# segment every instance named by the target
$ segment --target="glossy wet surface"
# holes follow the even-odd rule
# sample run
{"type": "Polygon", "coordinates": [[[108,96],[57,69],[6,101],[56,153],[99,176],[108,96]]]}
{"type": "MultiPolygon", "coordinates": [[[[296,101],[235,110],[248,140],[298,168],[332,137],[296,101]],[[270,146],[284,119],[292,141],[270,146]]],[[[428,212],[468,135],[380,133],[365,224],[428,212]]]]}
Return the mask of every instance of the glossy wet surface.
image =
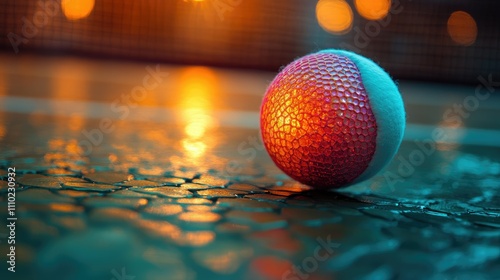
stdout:
{"type": "Polygon", "coordinates": [[[474,95],[474,87],[427,85],[401,82],[401,86],[407,106],[409,124],[401,150],[388,169],[369,181],[335,192],[317,192],[295,182],[278,170],[262,148],[257,128],[260,97],[273,74],[203,68],[170,68],[164,82],[139,103],[118,103],[130,110],[128,115],[112,109],[112,102],[142,83],[146,65],[73,60],[2,57],[0,129],[0,222],[1,279],[413,279],[499,279],[500,272],[500,153],[497,116],[500,103],[496,95],[479,101],[476,109],[467,111],[467,117],[445,116],[446,111],[474,95]],[[7,271],[6,259],[9,252],[7,221],[8,167],[16,167],[16,274],[7,271]],[[428,141],[438,127],[446,137],[438,141],[428,141]]]}

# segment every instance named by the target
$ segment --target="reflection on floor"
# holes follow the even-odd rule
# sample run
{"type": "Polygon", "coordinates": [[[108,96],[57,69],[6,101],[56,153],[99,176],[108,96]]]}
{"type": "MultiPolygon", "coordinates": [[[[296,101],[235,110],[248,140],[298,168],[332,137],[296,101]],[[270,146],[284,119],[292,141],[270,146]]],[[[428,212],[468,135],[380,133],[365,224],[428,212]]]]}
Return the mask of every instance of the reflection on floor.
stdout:
{"type": "MultiPolygon", "coordinates": [[[[337,192],[319,192],[294,182],[276,168],[263,149],[257,128],[258,106],[268,74],[222,71],[196,67],[179,70],[177,78],[151,91],[151,99],[139,104],[119,103],[130,110],[126,118],[110,109],[114,101],[134,88],[132,78],[140,82],[147,71],[143,65],[125,68],[123,81],[109,74],[97,75],[82,81],[80,74],[71,78],[50,71],[65,63],[49,60],[48,70],[26,75],[12,67],[0,71],[2,81],[0,119],[0,208],[0,220],[7,221],[8,167],[16,167],[16,274],[1,269],[0,279],[371,279],[497,279],[500,275],[498,240],[500,236],[500,147],[490,137],[497,137],[499,125],[489,119],[499,106],[494,98],[459,122],[451,124],[441,117],[444,111],[465,96],[459,94],[438,104],[426,104],[410,87],[408,111],[409,126],[405,140],[397,156],[388,168],[371,180],[337,192]],[[435,128],[443,128],[449,139],[441,142],[427,141],[435,128]],[[240,88],[232,84],[234,80],[256,86],[240,88]]],[[[10,247],[7,228],[0,230],[0,261],[5,264],[10,247]]],[[[96,66],[78,62],[95,70],[96,66]]],[[[423,99],[431,99],[422,92],[423,99]]]]}

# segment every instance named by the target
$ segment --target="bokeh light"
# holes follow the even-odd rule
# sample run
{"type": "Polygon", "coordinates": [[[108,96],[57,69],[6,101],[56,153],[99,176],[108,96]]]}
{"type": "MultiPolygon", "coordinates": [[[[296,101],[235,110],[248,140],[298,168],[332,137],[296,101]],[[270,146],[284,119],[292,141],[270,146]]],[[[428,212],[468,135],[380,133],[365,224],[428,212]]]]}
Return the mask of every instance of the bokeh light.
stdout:
{"type": "Polygon", "coordinates": [[[85,18],[89,16],[93,9],[95,4],[95,0],[62,0],[61,5],[64,14],[68,20],[77,20],[85,18]]]}
{"type": "Polygon", "coordinates": [[[360,15],[366,19],[371,20],[378,20],[384,18],[388,13],[390,9],[391,5],[391,0],[355,0],[354,2],[356,9],[360,15]]]}
{"type": "Polygon", "coordinates": [[[336,34],[344,34],[350,31],[352,26],[353,18],[353,13],[351,8],[348,3],[343,0],[321,0],[317,2],[316,11],[316,15],[319,25],[325,30],[331,33],[336,34]]]}
{"type": "Polygon", "coordinates": [[[476,22],[472,16],[466,12],[462,11],[454,11],[450,16],[447,23],[447,27],[448,33],[452,40],[456,43],[460,45],[467,46],[472,45],[476,41],[477,33],[477,27],[476,22]]]}

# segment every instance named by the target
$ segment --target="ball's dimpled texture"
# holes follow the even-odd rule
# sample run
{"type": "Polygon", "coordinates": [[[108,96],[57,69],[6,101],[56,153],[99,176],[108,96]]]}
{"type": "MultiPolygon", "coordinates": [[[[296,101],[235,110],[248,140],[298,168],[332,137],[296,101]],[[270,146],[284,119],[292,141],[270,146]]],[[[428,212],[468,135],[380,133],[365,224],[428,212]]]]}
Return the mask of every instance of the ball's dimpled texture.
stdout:
{"type": "Polygon", "coordinates": [[[325,189],[342,187],[368,178],[374,175],[390,161],[399,147],[404,129],[404,107],[399,93],[392,79],[378,66],[370,60],[346,51],[328,50],[308,55],[296,60],[284,68],[276,77],[268,88],[261,107],[261,133],[266,148],[276,165],[290,176],[300,182],[315,187],[325,189]],[[391,122],[381,126],[380,120],[391,122]],[[390,109],[384,109],[374,108],[381,105],[390,109]],[[373,99],[382,99],[375,103],[373,99]]]}

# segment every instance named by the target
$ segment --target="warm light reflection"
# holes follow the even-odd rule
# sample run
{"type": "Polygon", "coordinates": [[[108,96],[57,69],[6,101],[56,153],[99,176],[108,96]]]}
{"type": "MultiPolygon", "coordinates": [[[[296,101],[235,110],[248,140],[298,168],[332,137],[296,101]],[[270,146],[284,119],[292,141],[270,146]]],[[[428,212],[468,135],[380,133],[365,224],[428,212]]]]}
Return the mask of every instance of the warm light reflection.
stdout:
{"type": "Polygon", "coordinates": [[[79,145],[77,140],[75,139],[73,139],[68,141],[65,147],[65,153],[69,155],[81,155],[83,152],[82,147],[79,145]]]}
{"type": "Polygon", "coordinates": [[[336,34],[342,34],[346,33],[351,29],[353,20],[353,13],[351,8],[348,3],[343,0],[321,0],[317,3],[316,10],[316,14],[318,22],[322,28],[331,33],[336,34]]]}
{"type": "Polygon", "coordinates": [[[71,117],[70,115],[67,121],[68,127],[68,128],[73,131],[81,131],[81,129],[85,123],[85,118],[81,116],[73,115],[71,117]]]}
{"type": "Polygon", "coordinates": [[[66,212],[68,213],[81,212],[83,211],[83,207],[70,204],[60,204],[54,203],[49,205],[50,209],[57,212],[66,212]]]}
{"type": "Polygon", "coordinates": [[[211,116],[206,113],[203,109],[187,109],[184,111],[185,119],[187,120],[187,124],[184,130],[186,134],[190,137],[198,139],[204,135],[206,131],[206,129],[213,125],[213,120],[211,116]]]}
{"type": "Polygon", "coordinates": [[[161,205],[149,208],[145,210],[148,213],[160,215],[165,216],[169,216],[178,214],[182,212],[182,208],[180,205],[174,204],[164,204],[166,205],[161,205]]]}
{"type": "Polygon", "coordinates": [[[477,34],[477,27],[476,23],[474,19],[471,15],[466,12],[462,11],[454,11],[450,16],[447,23],[447,27],[449,35],[454,42],[460,45],[468,46],[473,44],[476,40],[477,34]]]}
{"type": "Polygon", "coordinates": [[[181,142],[183,148],[185,152],[191,159],[195,159],[204,155],[207,149],[207,145],[204,138],[206,131],[216,125],[216,120],[209,114],[213,109],[213,99],[217,93],[218,83],[216,74],[210,69],[206,67],[189,67],[181,74],[180,81],[180,87],[178,91],[180,98],[178,106],[181,111],[181,118],[184,124],[184,132],[186,136],[181,142]]]}
{"type": "Polygon", "coordinates": [[[148,232],[164,237],[168,237],[173,239],[175,235],[176,236],[180,235],[180,229],[176,226],[165,221],[154,221],[143,219],[142,219],[138,221],[138,225],[144,229],[148,232]]]}
{"type": "Polygon", "coordinates": [[[205,264],[210,268],[215,271],[222,273],[233,273],[237,268],[238,267],[234,265],[234,260],[238,258],[238,255],[234,252],[229,251],[222,255],[220,255],[216,257],[205,260],[205,264]]]}
{"type": "Polygon", "coordinates": [[[221,218],[219,214],[212,212],[184,212],[179,215],[179,220],[180,220],[188,222],[207,223],[213,223],[217,221],[221,218]]]}
{"type": "Polygon", "coordinates": [[[77,20],[85,18],[89,16],[93,9],[95,4],[95,0],[62,0],[61,5],[64,14],[68,20],[77,20]]]}
{"type": "Polygon", "coordinates": [[[146,139],[153,142],[163,143],[167,143],[171,141],[166,132],[162,130],[155,129],[151,129],[151,130],[146,131],[144,135],[142,136],[146,139]]]}
{"type": "Polygon", "coordinates": [[[356,0],[354,1],[356,9],[361,16],[369,20],[378,20],[384,18],[388,13],[390,9],[391,4],[391,0],[356,0]]]}
{"type": "Polygon", "coordinates": [[[150,167],[146,168],[142,167],[138,169],[138,173],[142,175],[149,176],[160,176],[164,174],[165,172],[166,171],[162,168],[157,166],[153,166],[155,167],[150,167]]]}
{"type": "Polygon", "coordinates": [[[443,132],[444,137],[447,141],[436,141],[436,148],[441,151],[452,151],[458,149],[462,140],[464,136],[464,124],[462,120],[460,120],[453,123],[443,121],[438,124],[437,129],[443,132]]]}
{"type": "Polygon", "coordinates": [[[65,141],[62,139],[52,139],[48,141],[48,145],[50,150],[59,150],[65,147],[65,141]]]}
{"type": "Polygon", "coordinates": [[[180,245],[202,246],[207,244],[213,241],[215,237],[215,233],[211,231],[199,231],[185,232],[181,231],[179,227],[165,221],[154,221],[142,219],[137,221],[138,225],[144,229],[148,232],[164,237],[168,238],[180,245]]]}
{"type": "Polygon", "coordinates": [[[48,141],[49,150],[44,156],[44,161],[55,163],[59,163],[65,166],[68,164],[67,160],[71,157],[81,155],[83,151],[79,144],[78,146],[78,141],[74,139],[68,140],[64,140],[59,138],[55,138],[48,141]]]}
{"type": "MultiPolygon", "coordinates": [[[[53,73],[51,97],[55,100],[87,100],[89,93],[89,82],[90,70],[86,66],[70,60],[68,61],[63,61],[59,63],[52,68],[53,73]]],[[[60,126],[61,132],[69,130],[78,133],[82,130],[85,124],[85,118],[77,114],[82,114],[85,112],[74,112],[76,113],[68,117],[67,121],[58,123],[60,126]]],[[[52,110],[55,112],[67,110],[65,103],[54,103],[52,110]]]]}
{"type": "Polygon", "coordinates": [[[210,206],[206,205],[190,205],[188,206],[187,207],[187,211],[192,212],[209,212],[213,210],[214,209],[210,206]]]}
{"type": "Polygon", "coordinates": [[[192,158],[198,158],[205,154],[207,146],[206,144],[201,141],[198,141],[188,138],[182,140],[182,146],[185,152],[192,158]]]}
{"type": "Polygon", "coordinates": [[[253,252],[251,248],[247,250],[234,251],[222,250],[214,252],[205,253],[201,253],[195,252],[194,256],[200,263],[214,271],[224,274],[230,274],[235,272],[240,266],[242,261],[250,256],[253,252]]]}
{"type": "Polygon", "coordinates": [[[139,216],[139,214],[133,210],[117,208],[107,208],[105,209],[100,209],[95,211],[97,212],[94,212],[95,217],[98,218],[116,220],[127,220],[125,221],[136,220],[139,216]]]}
{"type": "Polygon", "coordinates": [[[192,232],[186,232],[182,235],[182,239],[177,240],[181,243],[186,244],[193,246],[202,246],[207,244],[213,241],[215,237],[215,233],[211,231],[194,231],[192,232]]]}
{"type": "Polygon", "coordinates": [[[436,141],[436,148],[439,152],[438,155],[439,157],[436,163],[436,170],[443,174],[450,174],[453,169],[454,163],[460,155],[460,148],[462,140],[465,136],[466,129],[463,121],[456,119],[459,121],[449,122],[443,121],[438,124],[436,128],[434,133],[440,136],[438,137],[445,140],[443,141],[436,141]],[[436,131],[442,132],[437,134],[436,131]]]}
{"type": "Polygon", "coordinates": [[[181,204],[211,204],[211,201],[203,198],[182,198],[177,200],[177,202],[181,204]]]}
{"type": "Polygon", "coordinates": [[[6,129],[5,124],[4,126],[2,122],[1,124],[1,118],[0,121],[0,140],[1,140],[5,137],[6,133],[6,129]]]}
{"type": "Polygon", "coordinates": [[[290,261],[278,257],[265,255],[256,258],[252,260],[250,266],[253,271],[259,272],[260,275],[262,275],[262,278],[269,279],[279,279],[294,265],[290,261]]]}

